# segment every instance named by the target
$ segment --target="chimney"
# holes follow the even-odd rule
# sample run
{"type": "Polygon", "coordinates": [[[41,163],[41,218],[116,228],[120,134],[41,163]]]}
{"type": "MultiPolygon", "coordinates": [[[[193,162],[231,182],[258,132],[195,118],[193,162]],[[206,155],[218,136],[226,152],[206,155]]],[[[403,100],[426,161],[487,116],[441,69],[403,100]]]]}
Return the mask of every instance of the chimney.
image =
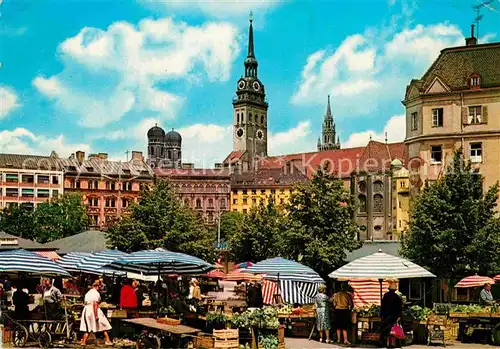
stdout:
{"type": "Polygon", "coordinates": [[[88,156],[88,160],[99,160],[99,155],[94,153],[93,154],[89,154],[88,156]]]}
{"type": "Polygon", "coordinates": [[[106,153],[99,153],[98,155],[99,159],[103,160],[107,160],[108,158],[108,154],[106,153]]]}
{"type": "Polygon", "coordinates": [[[471,37],[467,38],[466,39],[466,46],[473,46],[477,45],[477,37],[476,39],[474,31],[475,27],[473,23],[471,26],[471,37]]]}
{"type": "Polygon", "coordinates": [[[143,161],[144,159],[144,158],[141,151],[132,151],[132,159],[130,160],[135,161],[143,161]]]}
{"type": "Polygon", "coordinates": [[[81,164],[85,159],[85,152],[81,151],[77,151],[76,153],[76,157],[77,161],[81,164]]]}

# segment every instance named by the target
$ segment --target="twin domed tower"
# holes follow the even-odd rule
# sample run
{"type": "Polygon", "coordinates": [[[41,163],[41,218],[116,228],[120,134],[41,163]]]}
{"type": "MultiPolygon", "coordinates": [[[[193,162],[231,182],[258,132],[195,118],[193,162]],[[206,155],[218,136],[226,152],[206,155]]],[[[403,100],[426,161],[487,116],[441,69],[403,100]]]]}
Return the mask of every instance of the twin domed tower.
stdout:
{"type": "Polygon", "coordinates": [[[180,168],[182,163],[182,150],[181,152],[182,139],[181,135],[173,129],[167,133],[161,128],[156,125],[150,129],[147,134],[148,140],[148,165],[152,168],[180,168]]]}

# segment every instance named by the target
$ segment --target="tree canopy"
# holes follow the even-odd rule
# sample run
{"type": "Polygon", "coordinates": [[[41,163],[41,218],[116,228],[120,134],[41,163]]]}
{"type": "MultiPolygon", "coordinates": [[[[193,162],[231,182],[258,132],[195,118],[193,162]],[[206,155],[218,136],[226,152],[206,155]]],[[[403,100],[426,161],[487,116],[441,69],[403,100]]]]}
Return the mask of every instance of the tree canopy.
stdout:
{"type": "Polygon", "coordinates": [[[444,176],[425,188],[414,200],[411,207],[409,226],[402,239],[402,254],[406,257],[418,264],[426,267],[438,276],[448,278],[469,275],[474,272],[485,274],[497,271],[500,266],[500,221],[495,216],[495,209],[498,196],[498,183],[483,192],[483,183],[482,176],[474,171],[469,164],[465,164],[460,153],[455,152],[452,163],[447,167],[444,176]]]}
{"type": "Polygon", "coordinates": [[[144,187],[140,194],[138,202],[131,205],[128,214],[124,215],[109,227],[107,233],[108,243],[111,247],[130,252],[146,249],[154,249],[160,247],[176,252],[180,252],[192,255],[211,261],[215,259],[214,234],[206,228],[201,219],[191,208],[183,204],[175,194],[169,182],[162,179],[156,179],[153,185],[144,187]]]}

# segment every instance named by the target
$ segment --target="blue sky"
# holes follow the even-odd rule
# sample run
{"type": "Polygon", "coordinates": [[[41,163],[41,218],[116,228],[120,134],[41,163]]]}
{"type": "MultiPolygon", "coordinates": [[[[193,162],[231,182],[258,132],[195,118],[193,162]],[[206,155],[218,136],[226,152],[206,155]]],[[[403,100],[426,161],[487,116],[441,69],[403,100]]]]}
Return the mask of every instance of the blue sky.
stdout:
{"type": "MultiPolygon", "coordinates": [[[[259,62],[259,77],[265,85],[269,102],[270,154],[315,150],[328,94],[332,95],[332,108],[343,147],[363,145],[370,138],[383,139],[386,131],[391,142],[404,139],[403,107],[400,102],[410,79],[420,77],[442,48],[463,44],[474,15],[471,7],[477,0],[445,0],[285,1],[273,0],[251,1],[222,1],[116,0],[68,1],[58,0],[36,1],[0,0],[0,152],[48,154],[54,149],[63,157],[79,149],[89,152],[108,152],[112,158],[125,160],[127,150],[145,150],[147,129],[157,123],[166,129],[176,128],[183,136],[184,161],[207,167],[223,159],[232,148],[232,100],[237,80],[243,72],[243,61],[246,54],[249,10],[254,13],[256,55],[259,62]]],[[[483,8],[480,35],[481,42],[500,40],[500,0],[494,0],[494,10],[483,8]]]]}

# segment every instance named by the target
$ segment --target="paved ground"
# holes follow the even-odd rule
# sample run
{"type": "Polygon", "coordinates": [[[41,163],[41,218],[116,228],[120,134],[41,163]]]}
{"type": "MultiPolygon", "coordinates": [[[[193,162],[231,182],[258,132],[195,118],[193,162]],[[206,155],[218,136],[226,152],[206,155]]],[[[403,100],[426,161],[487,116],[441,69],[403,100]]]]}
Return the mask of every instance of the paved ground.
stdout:
{"type": "MultiPolygon", "coordinates": [[[[331,349],[348,348],[352,348],[361,349],[370,348],[374,349],[374,346],[352,346],[350,347],[342,345],[333,345],[317,342],[319,341],[310,341],[306,339],[296,338],[286,338],[286,349],[331,349]]],[[[457,342],[447,342],[446,348],[463,349],[493,349],[497,347],[487,345],[477,344],[465,344],[457,342]]],[[[423,345],[412,345],[404,348],[415,349],[428,349],[432,347],[437,348],[444,346],[436,344],[430,347],[423,345]]]]}

